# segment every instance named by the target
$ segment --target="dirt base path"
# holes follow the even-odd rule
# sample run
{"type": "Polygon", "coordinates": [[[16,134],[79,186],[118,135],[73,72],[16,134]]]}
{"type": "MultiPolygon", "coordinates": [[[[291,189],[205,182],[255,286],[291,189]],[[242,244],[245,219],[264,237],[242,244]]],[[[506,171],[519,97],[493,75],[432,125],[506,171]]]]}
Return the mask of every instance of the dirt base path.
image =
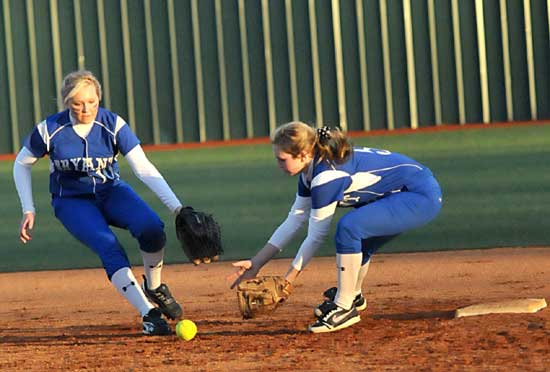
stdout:
{"type": "MultiPolygon", "coordinates": [[[[495,314],[454,319],[451,315],[456,308],[482,302],[522,298],[550,298],[550,248],[510,248],[504,249],[404,254],[378,254],[374,258],[363,290],[369,304],[360,323],[338,332],[314,335],[305,331],[313,319],[312,308],[320,301],[322,291],[337,282],[334,257],[315,258],[300,278],[289,301],[271,316],[252,320],[243,320],[238,313],[235,293],[229,290],[224,278],[233,271],[228,261],[205,266],[167,265],[163,277],[184,307],[185,317],[195,321],[199,330],[197,337],[188,343],[175,337],[142,337],[140,318],[107,281],[102,270],[75,270],[0,274],[0,371],[172,371],[176,370],[203,371],[355,371],[359,370],[434,371],[547,371],[550,364],[550,309],[546,308],[534,314],[495,314]]],[[[263,274],[283,274],[291,261],[282,259],[273,261],[264,269],[263,274]]],[[[136,267],[136,277],[141,277],[142,267],[136,267]]]]}

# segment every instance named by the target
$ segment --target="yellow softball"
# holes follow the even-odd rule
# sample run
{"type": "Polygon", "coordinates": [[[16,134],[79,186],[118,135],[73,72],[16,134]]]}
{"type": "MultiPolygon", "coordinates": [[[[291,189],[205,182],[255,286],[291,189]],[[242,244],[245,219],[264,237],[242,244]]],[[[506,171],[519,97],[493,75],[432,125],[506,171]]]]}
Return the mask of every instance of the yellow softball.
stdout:
{"type": "Polygon", "coordinates": [[[179,321],[176,325],[176,335],[180,338],[186,341],[188,341],[192,340],[195,336],[197,332],[197,328],[196,324],[192,321],[188,319],[186,319],[179,321]]]}

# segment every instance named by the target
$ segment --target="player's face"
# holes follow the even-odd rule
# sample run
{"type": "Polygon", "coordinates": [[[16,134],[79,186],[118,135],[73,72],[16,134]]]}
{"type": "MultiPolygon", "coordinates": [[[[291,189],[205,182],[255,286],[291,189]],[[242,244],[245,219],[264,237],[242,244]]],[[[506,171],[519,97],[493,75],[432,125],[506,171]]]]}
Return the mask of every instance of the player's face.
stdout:
{"type": "Polygon", "coordinates": [[[291,154],[285,152],[278,148],[278,146],[273,146],[273,151],[279,167],[282,170],[286,173],[292,176],[296,175],[305,170],[308,166],[312,159],[311,154],[304,152],[295,157],[291,154]]]}
{"type": "Polygon", "coordinates": [[[79,90],[71,99],[69,105],[72,114],[76,120],[80,123],[89,124],[93,122],[97,114],[98,109],[99,105],[99,98],[96,91],[95,86],[91,85],[86,85],[79,90]]]}

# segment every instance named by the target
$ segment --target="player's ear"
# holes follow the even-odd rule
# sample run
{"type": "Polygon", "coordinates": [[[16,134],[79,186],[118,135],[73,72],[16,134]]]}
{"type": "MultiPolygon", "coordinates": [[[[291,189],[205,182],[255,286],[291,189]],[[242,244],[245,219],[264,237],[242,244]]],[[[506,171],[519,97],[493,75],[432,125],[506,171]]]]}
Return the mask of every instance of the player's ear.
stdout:
{"type": "Polygon", "coordinates": [[[299,155],[300,160],[303,161],[307,161],[310,157],[311,159],[311,154],[308,152],[304,150],[305,151],[302,151],[299,155]]]}

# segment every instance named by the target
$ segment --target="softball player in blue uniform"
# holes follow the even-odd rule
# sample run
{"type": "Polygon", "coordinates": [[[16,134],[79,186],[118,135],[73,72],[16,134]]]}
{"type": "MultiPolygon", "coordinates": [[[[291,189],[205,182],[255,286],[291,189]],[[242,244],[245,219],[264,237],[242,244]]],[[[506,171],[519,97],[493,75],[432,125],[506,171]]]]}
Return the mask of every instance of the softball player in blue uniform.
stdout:
{"type": "Polygon", "coordinates": [[[440,186],[428,168],[407,156],[385,150],[369,148],[352,148],[344,134],[326,127],[317,130],[301,122],[292,122],[277,128],[272,139],[274,154],[281,169],[291,176],[299,175],[296,198],[287,218],[275,231],[265,246],[252,259],[233,263],[239,270],[228,278],[234,281],[233,286],[242,280],[255,277],[260,269],[286,245],[308,220],[308,231],[286,275],[286,279],[292,283],[308,263],[329,232],[331,221],[337,207],[348,207],[353,208],[339,220],[335,235],[338,286],[325,292],[326,300],[313,310],[318,320],[308,328],[315,333],[336,331],[361,321],[358,311],[366,309],[366,301],[362,294],[362,284],[368,270],[370,258],[381,246],[402,232],[422,226],[435,218],[441,209],[442,197],[440,186]]]}
{"type": "Polygon", "coordinates": [[[150,335],[171,334],[170,327],[162,315],[176,320],[182,316],[182,308],[175,300],[166,285],[160,282],[166,237],[163,223],[157,214],[120,178],[117,157],[119,153],[125,157],[136,176],[148,186],[172,212],[177,213],[182,205],[159,172],[147,159],[138,139],[124,120],[116,114],[100,107],[101,85],[90,71],[75,71],[64,78],[61,94],[65,110],[50,116],[36,126],[27,138],[14,163],[14,179],[23,209],[23,216],[20,227],[20,240],[25,243],[32,239],[30,232],[34,226],[35,216],[31,183],[31,166],[48,154],[50,162],[50,191],[55,215],[72,235],[95,252],[100,258],[108,278],[123,297],[140,312],[143,320],[143,333],[150,335]],[[143,287],[138,286],[125,251],[109,226],[127,229],[138,242],[143,259],[145,273],[143,287]]]}

